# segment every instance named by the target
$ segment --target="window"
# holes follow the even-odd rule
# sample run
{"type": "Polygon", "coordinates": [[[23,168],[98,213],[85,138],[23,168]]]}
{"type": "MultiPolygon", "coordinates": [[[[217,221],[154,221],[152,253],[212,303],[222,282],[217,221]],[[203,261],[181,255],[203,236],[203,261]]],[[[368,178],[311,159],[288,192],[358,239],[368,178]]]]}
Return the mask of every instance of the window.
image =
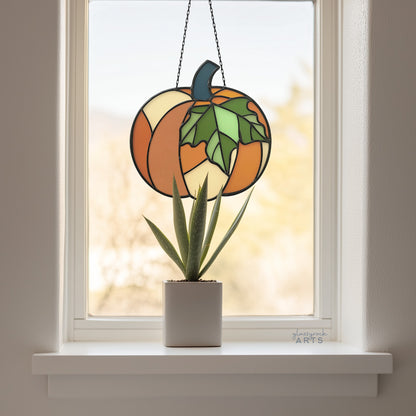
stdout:
{"type": "Polygon", "coordinates": [[[368,9],[360,2],[321,0],[316,1],[317,103],[316,127],[320,139],[316,154],[320,172],[316,234],[318,253],[315,258],[319,276],[315,299],[314,318],[288,319],[224,319],[225,341],[223,348],[201,349],[177,349],[163,348],[160,342],[141,342],[158,336],[160,329],[157,320],[123,319],[85,319],[85,280],[73,276],[83,276],[85,265],[85,171],[86,165],[84,148],[85,118],[85,77],[83,53],[86,38],[83,24],[86,10],[84,0],[68,2],[72,26],[70,33],[69,73],[68,168],[67,232],[68,236],[66,296],[69,340],[114,340],[133,339],[140,342],[66,342],[58,352],[34,354],[32,358],[32,374],[48,376],[48,396],[56,398],[116,398],[213,397],[277,397],[281,396],[372,397],[377,395],[378,374],[392,373],[392,358],[391,354],[365,352],[366,220],[367,116],[368,36],[368,9]],[[335,333],[336,328],[327,325],[333,305],[320,301],[329,298],[336,285],[326,285],[326,278],[332,281],[340,268],[339,336],[332,337],[340,342],[303,346],[278,342],[252,342],[257,340],[288,339],[296,328],[324,328],[335,333]],[[339,151],[339,187],[331,188],[338,180],[334,166],[339,151]],[[338,220],[342,232],[337,239],[333,239],[338,220]],[[336,119],[338,108],[340,116],[338,135],[336,119]],[[339,248],[342,261],[334,262],[339,248]],[[244,338],[246,342],[227,342],[244,338]],[[342,26],[337,30],[337,15],[342,26]],[[82,70],[74,71],[78,64],[82,70]],[[335,52],[340,47],[339,57],[335,52]]]}
{"type": "MultiPolygon", "coordinates": [[[[115,155],[121,152],[125,158],[131,122],[136,112],[145,101],[160,90],[172,87],[174,81],[182,29],[175,26],[171,36],[172,46],[168,48],[136,41],[139,36],[146,37],[134,16],[136,6],[144,22],[148,22],[163,2],[97,1],[90,4],[90,28],[88,33],[88,8],[84,1],[80,0],[72,5],[71,14],[78,26],[71,34],[70,49],[70,87],[69,166],[69,203],[73,204],[69,216],[68,280],[70,297],[68,318],[70,337],[75,340],[111,336],[117,331],[128,339],[136,330],[151,337],[160,330],[160,320],[150,315],[160,315],[160,276],[146,281],[145,290],[137,290],[137,283],[129,293],[126,286],[133,286],[128,268],[139,275],[145,263],[137,260],[137,253],[143,246],[156,258],[153,263],[162,273],[170,268],[154,252],[145,233],[140,237],[144,242],[141,248],[136,247],[144,225],[140,220],[140,205],[144,201],[127,202],[148,192],[135,171],[128,154],[126,162],[134,175],[134,186],[129,173],[111,171],[115,155]],[[141,73],[133,78],[130,72],[115,73],[111,62],[121,63],[122,71],[130,66],[141,73]],[[114,204],[108,192],[117,189],[125,195],[115,197],[128,203],[114,204]],[[111,222],[116,222],[127,217],[127,227],[120,234],[111,222]],[[151,298],[145,308],[132,307],[126,299],[132,299],[141,306],[143,297],[151,298]],[[107,137],[114,130],[114,137],[124,132],[125,149],[121,150],[120,141],[107,137]],[[116,7],[124,19],[121,32],[112,7],[116,7]],[[154,82],[142,82],[146,72],[158,75],[154,82]],[[88,38],[90,43],[89,67],[90,79],[87,84],[88,38]],[[108,174],[104,181],[101,172],[97,181],[99,164],[108,174]],[[167,50],[161,61],[154,50],[167,50]],[[127,304],[115,310],[107,300],[111,298],[116,305],[127,304]],[[89,120],[87,116],[87,95],[89,99],[89,120]],[[121,270],[115,270],[121,264],[129,265],[121,270]],[[106,29],[111,35],[101,39],[106,29]],[[131,42],[118,47],[124,34],[123,42],[131,42]],[[119,186],[128,180],[127,188],[119,186]],[[136,317],[128,319],[121,315],[131,315],[136,317]],[[93,295],[101,290],[101,298],[93,295]],[[104,229],[110,233],[102,237],[104,229]],[[107,287],[102,283],[107,278],[107,287]]],[[[304,294],[285,298],[286,306],[276,301],[276,292],[270,289],[271,278],[254,282],[264,290],[255,296],[258,302],[252,302],[246,294],[253,295],[251,275],[231,282],[234,291],[225,297],[225,330],[263,328],[265,335],[272,328],[274,337],[288,340],[295,328],[325,328],[330,333],[334,309],[333,304],[337,265],[337,164],[336,131],[336,35],[335,14],[330,2],[319,2],[314,6],[312,2],[232,2],[215,2],[217,25],[227,29],[219,33],[223,54],[230,57],[225,67],[228,85],[244,91],[260,102],[278,133],[273,131],[275,152],[293,171],[288,170],[286,178],[296,177],[296,168],[307,172],[282,197],[289,195],[295,211],[305,223],[297,241],[293,241],[293,232],[280,222],[277,231],[271,233],[266,249],[260,245],[253,250],[275,260],[277,273],[290,263],[274,284],[285,279],[291,283],[291,265],[301,265],[296,285],[307,288],[304,294]],[[263,42],[263,48],[250,48],[250,58],[260,63],[258,72],[265,68],[266,76],[255,76],[255,69],[247,69],[251,76],[245,76],[244,65],[248,55],[235,46],[235,35],[242,27],[266,17],[269,25],[262,23],[245,42],[263,42]],[[287,69],[273,76],[277,64],[272,50],[284,44],[283,50],[298,48],[304,52],[302,65],[295,66],[296,55],[285,52],[287,69]],[[289,118],[297,117],[306,134],[282,122],[284,110],[289,118]],[[288,24],[287,12],[298,15],[297,26],[288,24]],[[268,85],[277,79],[284,80],[285,89],[268,85]],[[303,206],[297,207],[299,194],[304,194],[303,206]],[[226,21],[231,12],[236,20],[226,21]],[[245,302],[232,302],[233,297],[245,302]],[[298,255],[290,257],[290,251],[298,255]]],[[[193,72],[201,59],[197,53],[199,37],[213,39],[206,2],[193,2],[180,86],[189,84],[193,72]],[[205,16],[208,20],[202,26],[208,31],[200,33],[192,26],[205,16]]],[[[272,189],[277,175],[258,181],[256,192],[259,196],[251,202],[251,208],[229,246],[230,252],[235,251],[235,245],[251,239],[251,224],[262,209],[271,212],[274,219],[282,194],[271,194],[265,187],[269,181],[272,189]],[[266,209],[259,206],[260,199],[266,200],[266,209]]],[[[171,10],[167,15],[178,14],[178,21],[182,22],[186,8],[186,2],[168,2],[162,6],[171,10]]],[[[273,270],[260,256],[255,271],[262,264],[267,272],[273,270]]],[[[203,59],[216,57],[213,40],[208,57],[203,51],[203,59]]],[[[229,202],[230,213],[240,204],[229,202]]],[[[299,221],[292,221],[292,227],[299,227],[299,221]]],[[[278,187],[286,180],[280,176],[278,187]]],[[[143,23],[146,31],[153,30],[143,23]]]]}

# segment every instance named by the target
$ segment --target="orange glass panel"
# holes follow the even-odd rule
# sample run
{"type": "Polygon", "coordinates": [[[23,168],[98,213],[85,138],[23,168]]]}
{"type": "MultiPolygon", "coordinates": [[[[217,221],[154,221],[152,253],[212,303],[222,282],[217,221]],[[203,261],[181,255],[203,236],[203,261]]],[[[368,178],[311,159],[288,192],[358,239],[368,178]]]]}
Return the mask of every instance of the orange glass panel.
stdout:
{"type": "Polygon", "coordinates": [[[246,145],[240,143],[236,160],[231,176],[224,190],[224,195],[229,194],[237,193],[245,189],[252,184],[255,180],[261,164],[262,155],[261,144],[260,142],[254,142],[246,145]]]}
{"type": "Polygon", "coordinates": [[[147,161],[147,154],[151,137],[152,132],[149,124],[146,117],[141,110],[135,122],[132,134],[132,152],[135,163],[140,173],[145,180],[151,185],[151,180],[148,172],[147,161]]]}
{"type": "Polygon", "coordinates": [[[242,97],[246,96],[245,95],[237,91],[226,88],[222,90],[217,92],[216,95],[219,95],[231,98],[242,97]]]}
{"type": "Polygon", "coordinates": [[[216,104],[220,104],[228,100],[228,98],[220,96],[218,97],[213,97],[212,102],[216,104]]]}
{"type": "Polygon", "coordinates": [[[168,112],[160,121],[154,132],[150,145],[148,157],[148,165],[150,176],[156,190],[167,195],[172,195],[172,185],[173,177],[175,177],[180,195],[185,197],[188,193],[183,178],[179,160],[179,130],[186,113],[191,105],[189,101],[178,105],[168,112]]]}
{"type": "Polygon", "coordinates": [[[194,168],[202,162],[207,158],[206,151],[206,142],[201,142],[198,146],[192,147],[188,144],[181,146],[180,151],[180,161],[182,168],[183,173],[186,173],[194,168]]]}
{"type": "Polygon", "coordinates": [[[199,100],[197,101],[195,101],[195,105],[199,105],[197,106],[204,105],[210,105],[211,103],[211,101],[199,100]]]}

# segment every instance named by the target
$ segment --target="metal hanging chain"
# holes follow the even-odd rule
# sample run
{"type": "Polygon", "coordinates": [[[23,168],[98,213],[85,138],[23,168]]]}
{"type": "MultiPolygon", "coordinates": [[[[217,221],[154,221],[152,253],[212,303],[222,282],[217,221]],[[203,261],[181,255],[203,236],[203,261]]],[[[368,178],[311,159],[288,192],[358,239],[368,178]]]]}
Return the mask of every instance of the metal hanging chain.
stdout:
{"type": "MultiPolygon", "coordinates": [[[[176,83],[176,87],[178,89],[180,76],[185,45],[188,25],[191,7],[192,0],[189,0],[188,3],[183,35],[182,43],[179,61],[178,68],[176,83]]],[[[224,88],[226,85],[224,71],[223,66],[220,49],[218,37],[212,4],[212,0],[208,0],[213,28],[216,45],[219,61],[222,77],[224,88]]]]}
{"type": "Polygon", "coordinates": [[[179,61],[178,68],[176,83],[176,88],[178,88],[180,75],[182,64],[184,50],[186,38],[187,29],[188,25],[190,12],[191,6],[191,1],[193,0],[189,0],[188,3],[186,16],[185,21],[183,36],[181,49],[179,61]]]}
{"type": "Polygon", "coordinates": [[[226,87],[226,83],[225,78],[223,66],[220,49],[219,43],[216,26],[213,9],[212,2],[212,0],[208,0],[210,9],[211,17],[213,28],[215,39],[217,50],[219,61],[222,77],[223,82],[223,86],[226,87]]]}

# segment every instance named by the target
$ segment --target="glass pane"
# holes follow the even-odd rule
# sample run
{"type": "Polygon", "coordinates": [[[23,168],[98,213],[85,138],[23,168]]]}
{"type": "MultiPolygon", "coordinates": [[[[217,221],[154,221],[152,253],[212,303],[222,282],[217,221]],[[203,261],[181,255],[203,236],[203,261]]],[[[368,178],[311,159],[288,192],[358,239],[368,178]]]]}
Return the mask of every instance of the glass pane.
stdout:
{"type": "MultiPolygon", "coordinates": [[[[205,278],[224,281],[224,315],[303,315],[313,313],[313,223],[314,171],[313,102],[313,2],[245,1],[213,2],[227,86],[245,93],[260,104],[271,126],[272,148],[268,166],[258,182],[241,224],[205,278]]],[[[160,92],[175,86],[187,1],[122,1],[92,1],[89,12],[89,314],[100,316],[161,315],[161,281],[168,279],[181,279],[180,271],[160,249],[144,220],[143,215],[155,222],[170,238],[174,239],[171,208],[172,199],[153,191],[139,175],[132,161],[129,142],[132,123],[143,103],[160,92]]],[[[190,87],[196,69],[207,59],[218,62],[208,3],[195,0],[192,4],[180,82],[180,87],[190,87]]],[[[224,198],[213,246],[221,239],[247,196],[245,193],[224,198]]],[[[213,79],[213,85],[223,85],[219,70],[213,79]]],[[[184,202],[188,211],[192,202],[188,197],[184,202]]]]}

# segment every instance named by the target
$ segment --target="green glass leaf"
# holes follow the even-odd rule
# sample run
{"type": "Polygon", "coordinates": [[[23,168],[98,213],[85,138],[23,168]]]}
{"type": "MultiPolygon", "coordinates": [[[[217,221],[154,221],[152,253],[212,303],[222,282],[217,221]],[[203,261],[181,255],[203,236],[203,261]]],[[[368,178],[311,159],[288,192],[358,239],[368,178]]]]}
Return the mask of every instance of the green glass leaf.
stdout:
{"type": "Polygon", "coordinates": [[[255,127],[252,126],[251,131],[251,135],[252,141],[263,141],[263,137],[258,131],[255,127]]]}
{"type": "Polygon", "coordinates": [[[254,112],[248,109],[248,105],[249,101],[248,99],[243,97],[233,99],[229,100],[222,104],[223,109],[224,108],[232,111],[239,115],[244,116],[249,116],[253,114],[257,119],[257,117],[254,112]]]}
{"type": "Polygon", "coordinates": [[[193,112],[190,115],[190,117],[186,124],[183,127],[181,130],[182,137],[185,138],[195,125],[202,116],[202,114],[201,114],[193,112]]]}
{"type": "Polygon", "coordinates": [[[211,106],[209,105],[199,105],[201,106],[197,106],[193,107],[193,112],[196,113],[202,114],[203,113],[211,106]]]}
{"type": "Polygon", "coordinates": [[[237,148],[237,145],[232,139],[225,135],[216,131],[211,137],[208,142],[207,146],[206,151],[208,157],[212,162],[216,164],[225,172],[229,172],[232,151],[237,148]]]}
{"type": "Polygon", "coordinates": [[[182,143],[183,144],[187,144],[187,143],[192,145],[194,143],[196,131],[196,127],[194,125],[193,127],[187,134],[185,138],[182,143]]]}
{"type": "Polygon", "coordinates": [[[208,139],[212,134],[213,130],[213,126],[217,125],[216,124],[216,119],[213,107],[209,107],[211,108],[207,109],[203,116],[197,124],[197,131],[198,137],[203,138],[205,138],[204,137],[208,139]]]}
{"type": "Polygon", "coordinates": [[[210,138],[207,144],[206,151],[207,155],[212,159],[215,151],[218,145],[219,141],[219,136],[218,131],[215,131],[210,138]]]}
{"type": "Polygon", "coordinates": [[[219,106],[214,106],[215,113],[215,117],[217,122],[218,128],[219,131],[225,134],[229,137],[237,143],[239,138],[238,129],[238,119],[236,114],[226,109],[219,106]]]}
{"type": "Polygon", "coordinates": [[[225,171],[227,170],[225,164],[225,163],[222,152],[221,151],[219,143],[215,148],[214,152],[212,156],[212,160],[218,165],[225,171]]]}
{"type": "Polygon", "coordinates": [[[262,124],[254,123],[253,122],[253,127],[257,130],[262,137],[265,137],[266,135],[265,129],[263,125],[262,124]]]}
{"type": "Polygon", "coordinates": [[[258,119],[256,114],[253,114],[245,116],[246,120],[253,124],[258,123],[258,119]]]}
{"type": "Polygon", "coordinates": [[[241,117],[240,119],[239,117],[239,122],[241,138],[241,142],[245,144],[249,144],[247,143],[251,142],[246,140],[251,138],[251,125],[245,118],[241,117]]]}
{"type": "Polygon", "coordinates": [[[264,126],[260,122],[256,113],[247,108],[250,100],[244,97],[237,97],[229,100],[221,104],[212,104],[192,107],[188,112],[190,116],[182,125],[180,133],[182,145],[189,144],[194,147],[203,142],[207,142],[206,151],[208,159],[219,167],[226,175],[230,175],[231,155],[233,150],[237,148],[239,142],[246,144],[257,141],[266,142],[270,141],[266,134],[264,126]]]}

